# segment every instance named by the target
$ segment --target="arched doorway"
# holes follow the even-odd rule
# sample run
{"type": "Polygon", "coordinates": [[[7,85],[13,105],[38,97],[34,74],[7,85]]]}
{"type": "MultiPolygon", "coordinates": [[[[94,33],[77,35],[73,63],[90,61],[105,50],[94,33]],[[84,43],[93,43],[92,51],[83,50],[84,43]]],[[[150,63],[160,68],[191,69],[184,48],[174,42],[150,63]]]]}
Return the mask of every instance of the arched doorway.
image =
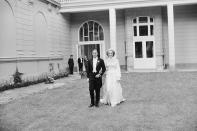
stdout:
{"type": "Polygon", "coordinates": [[[92,51],[93,49],[97,49],[99,54],[99,56],[103,57],[104,55],[105,46],[104,45],[104,32],[102,27],[98,22],[90,20],[82,24],[79,29],[79,42],[77,46],[78,52],[77,56],[79,57],[80,56],[82,57],[87,56],[88,59],[91,59],[92,55],[92,51]]]}

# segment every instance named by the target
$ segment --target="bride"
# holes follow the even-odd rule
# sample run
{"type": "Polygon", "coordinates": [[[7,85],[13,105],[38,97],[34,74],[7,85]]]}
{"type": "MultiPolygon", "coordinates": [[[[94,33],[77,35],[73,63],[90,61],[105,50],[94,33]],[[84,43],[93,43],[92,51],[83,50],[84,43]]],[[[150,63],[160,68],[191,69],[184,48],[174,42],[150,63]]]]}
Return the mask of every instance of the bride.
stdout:
{"type": "Polygon", "coordinates": [[[118,59],[117,59],[114,57],[115,53],[115,51],[111,49],[108,49],[106,53],[108,57],[106,61],[105,62],[107,70],[106,71],[106,78],[105,82],[103,86],[103,99],[100,100],[101,103],[108,104],[112,106],[113,107],[122,102],[125,101],[125,100],[122,95],[122,88],[120,84],[120,80],[121,76],[120,67],[118,59]]]}

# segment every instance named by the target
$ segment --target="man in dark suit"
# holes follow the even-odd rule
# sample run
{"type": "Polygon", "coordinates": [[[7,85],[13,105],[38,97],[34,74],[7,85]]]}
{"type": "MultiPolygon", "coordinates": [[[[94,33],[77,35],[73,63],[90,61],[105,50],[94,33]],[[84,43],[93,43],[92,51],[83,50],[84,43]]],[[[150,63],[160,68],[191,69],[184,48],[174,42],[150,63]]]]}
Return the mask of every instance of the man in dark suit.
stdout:
{"type": "Polygon", "coordinates": [[[83,69],[83,58],[79,57],[78,60],[79,73],[81,73],[83,69]]]}
{"type": "Polygon", "coordinates": [[[87,56],[84,56],[84,61],[85,71],[87,71],[88,65],[88,60],[87,56]]]}
{"type": "Polygon", "coordinates": [[[87,75],[89,83],[89,90],[91,101],[91,105],[90,103],[89,107],[93,107],[94,106],[99,107],[100,95],[100,89],[102,86],[102,76],[106,70],[104,62],[104,60],[100,58],[98,58],[98,52],[95,48],[92,52],[93,59],[92,59],[89,61],[88,62],[87,75]],[[94,95],[96,92],[96,101],[94,101],[94,95]]]}
{"type": "Polygon", "coordinates": [[[69,68],[70,74],[74,74],[73,73],[74,64],[73,55],[70,55],[70,57],[68,61],[69,68]]]}

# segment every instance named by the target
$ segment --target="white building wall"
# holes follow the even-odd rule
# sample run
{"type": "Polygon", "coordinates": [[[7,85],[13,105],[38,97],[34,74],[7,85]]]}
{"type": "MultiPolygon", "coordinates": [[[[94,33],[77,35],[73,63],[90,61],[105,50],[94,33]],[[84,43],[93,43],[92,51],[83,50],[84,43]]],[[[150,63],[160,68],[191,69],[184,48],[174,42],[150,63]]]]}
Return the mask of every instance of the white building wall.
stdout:
{"type": "MultiPolygon", "coordinates": [[[[16,64],[18,67],[20,72],[24,73],[25,75],[38,74],[49,71],[49,62],[54,64],[55,71],[58,71],[57,66],[58,62],[60,64],[60,68],[63,68],[67,66],[67,62],[69,55],[71,52],[71,45],[69,42],[70,24],[69,15],[63,15],[58,13],[58,9],[54,5],[50,6],[46,3],[44,1],[36,0],[29,2],[29,0],[1,0],[1,6],[9,5],[13,13],[14,23],[16,32],[13,30],[14,33],[9,37],[15,39],[10,46],[2,49],[2,46],[4,43],[2,38],[5,36],[1,30],[0,45],[1,50],[5,50],[10,51],[7,49],[13,50],[13,52],[16,52],[15,55],[10,55],[6,54],[6,56],[1,54],[0,57],[0,77],[11,76],[14,72],[16,68],[16,64]],[[39,34],[46,33],[46,40],[40,38],[40,43],[37,47],[36,42],[36,34],[39,32],[35,30],[41,31],[42,32],[39,34]],[[39,19],[37,19],[37,14],[39,14],[39,19]],[[37,53],[39,49],[41,53],[37,53]],[[41,44],[43,40],[45,43],[41,44]],[[36,21],[37,23],[37,29],[36,28],[36,21]],[[39,25],[39,20],[41,22],[39,25]],[[42,29],[45,26],[45,29],[42,29]],[[38,28],[40,26],[41,29],[38,28]]],[[[5,8],[0,8],[0,18],[5,15],[5,8]]],[[[6,19],[11,19],[8,15],[6,19]]],[[[4,25],[1,22],[0,26],[4,25]]]]}
{"type": "MultiPolygon", "coordinates": [[[[16,56],[16,26],[15,21],[16,23],[15,17],[15,13],[14,13],[16,2],[14,1],[10,1],[9,3],[1,0],[0,3],[0,19],[1,17],[0,23],[0,27],[1,31],[0,32],[0,53],[1,59],[7,59],[7,58],[16,56]]],[[[1,60],[0,63],[0,77],[8,73],[14,73],[10,71],[10,70],[15,68],[15,65],[11,64],[4,64],[1,60]]]]}
{"type": "Polygon", "coordinates": [[[188,64],[197,63],[197,5],[187,5],[185,6],[175,6],[175,10],[174,8],[175,14],[175,49],[176,57],[175,55],[176,60],[176,64],[188,64]]]}
{"type": "MultiPolygon", "coordinates": [[[[116,24],[117,28],[116,30],[117,34],[117,40],[116,38],[117,42],[116,41],[117,45],[117,57],[119,60],[120,65],[123,66],[125,66],[125,52],[126,54],[125,49],[125,35],[126,37],[125,32],[125,14],[124,10],[117,10],[116,13],[117,20],[116,24]]],[[[124,68],[126,67],[122,67],[124,68]]]]}
{"type": "Polygon", "coordinates": [[[128,70],[133,70],[133,34],[132,23],[132,19],[141,16],[149,16],[154,18],[154,32],[155,40],[156,64],[157,69],[162,69],[163,67],[163,61],[162,57],[163,53],[162,31],[163,33],[162,26],[162,12],[161,7],[147,7],[143,8],[138,8],[128,9],[125,11],[126,35],[127,51],[128,59],[127,57],[128,70]]]}

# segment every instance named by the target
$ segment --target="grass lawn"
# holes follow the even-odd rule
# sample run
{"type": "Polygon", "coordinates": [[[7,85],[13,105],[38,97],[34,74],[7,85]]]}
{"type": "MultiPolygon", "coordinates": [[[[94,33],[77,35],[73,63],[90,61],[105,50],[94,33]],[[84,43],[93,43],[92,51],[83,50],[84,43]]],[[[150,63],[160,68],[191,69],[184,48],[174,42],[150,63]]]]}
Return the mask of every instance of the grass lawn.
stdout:
{"type": "Polygon", "coordinates": [[[122,82],[123,94],[126,99],[125,102],[113,108],[102,104],[99,108],[88,108],[90,101],[87,81],[85,79],[81,79],[67,85],[58,89],[48,90],[44,92],[35,94],[0,106],[0,131],[76,131],[197,131],[197,72],[168,72],[164,73],[137,73],[123,74],[121,84],[122,82]]]}

